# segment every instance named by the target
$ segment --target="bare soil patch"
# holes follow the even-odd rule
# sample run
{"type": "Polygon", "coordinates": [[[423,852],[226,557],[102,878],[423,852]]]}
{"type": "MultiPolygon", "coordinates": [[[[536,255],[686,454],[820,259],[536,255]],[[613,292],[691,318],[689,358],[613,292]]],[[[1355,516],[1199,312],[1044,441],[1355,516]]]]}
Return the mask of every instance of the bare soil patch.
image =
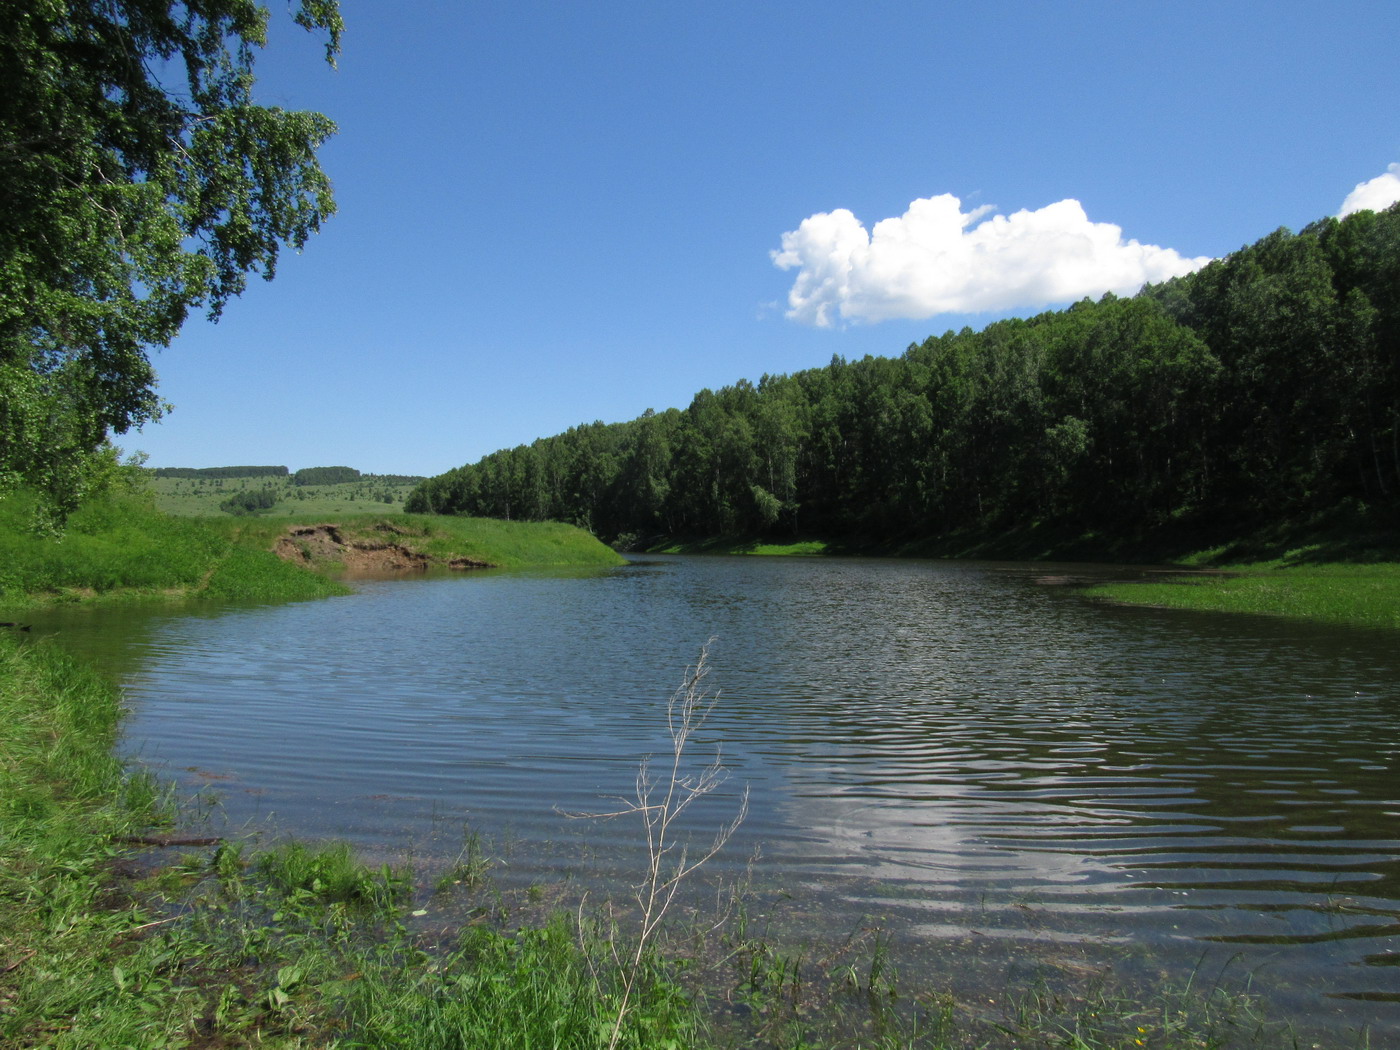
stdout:
{"type": "MultiPolygon", "coordinates": [[[[403,543],[392,540],[368,540],[343,536],[338,524],[327,523],[307,526],[295,526],[277,540],[274,550],[284,560],[306,565],[333,563],[343,565],[347,573],[405,573],[425,571],[430,565],[440,563],[403,543]]],[[[461,569],[490,567],[486,563],[458,557],[445,563],[451,568],[461,569]]],[[[384,522],[374,529],[400,540],[406,536],[405,531],[384,522]]]]}

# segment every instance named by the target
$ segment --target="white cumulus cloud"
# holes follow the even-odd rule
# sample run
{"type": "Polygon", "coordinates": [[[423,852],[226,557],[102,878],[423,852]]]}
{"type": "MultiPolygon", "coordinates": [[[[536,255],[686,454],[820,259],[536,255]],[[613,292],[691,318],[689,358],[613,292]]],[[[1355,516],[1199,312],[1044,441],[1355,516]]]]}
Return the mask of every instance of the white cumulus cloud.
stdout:
{"type": "Polygon", "coordinates": [[[1345,199],[1337,217],[1342,218],[1361,210],[1381,211],[1400,200],[1400,163],[1391,163],[1388,168],[1387,172],[1367,181],[1357,184],[1345,199]]]}
{"type": "Polygon", "coordinates": [[[1185,258],[1174,250],[1123,239],[1120,226],[1090,221],[1079,202],[1069,198],[1039,209],[985,217],[995,209],[983,207],[964,212],[959,198],[948,194],[913,201],[903,216],[878,221],[870,231],[846,208],[815,214],[782,236],[782,248],[770,253],[777,268],[797,270],[785,316],[825,328],[844,321],[875,322],[892,318],[923,319],[944,313],[968,313],[1049,306],[1103,293],[1133,294],[1144,284],[1190,273],[1210,261],[1209,257],[1185,258]]]}

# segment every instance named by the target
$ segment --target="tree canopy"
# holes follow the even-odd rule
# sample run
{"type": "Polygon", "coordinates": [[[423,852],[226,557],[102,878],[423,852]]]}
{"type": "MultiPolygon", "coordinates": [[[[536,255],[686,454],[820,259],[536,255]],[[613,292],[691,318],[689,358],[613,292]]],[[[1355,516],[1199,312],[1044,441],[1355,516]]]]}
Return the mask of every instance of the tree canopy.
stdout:
{"type": "Polygon", "coordinates": [[[553,518],[580,524],[609,541],[630,536],[805,535],[897,542],[958,534],[992,535],[1042,523],[1070,533],[1129,538],[1171,528],[1241,531],[1357,505],[1391,513],[1400,508],[1400,206],[1315,222],[1297,234],[1282,229],[1188,276],[1145,288],[1135,297],[1086,300],[1067,309],[930,338],[894,358],[871,357],[696,393],[690,405],[615,424],[594,423],[485,457],[420,484],[405,509],[528,519],[553,518]]]}
{"type": "MultiPolygon", "coordinates": [[[[215,318],[253,272],[272,279],[282,246],[300,247],[335,209],[330,184],[315,153],[336,128],[326,116],[258,104],[254,99],[254,55],[267,41],[268,11],[252,0],[0,0],[0,306],[0,496],[19,483],[34,486],[59,518],[77,504],[100,466],[105,440],[162,415],[148,349],[168,345],[195,307],[215,318]]],[[[300,0],[293,19],[303,28],[325,34],[327,63],[334,64],[343,27],[336,0],[300,0]]]]}

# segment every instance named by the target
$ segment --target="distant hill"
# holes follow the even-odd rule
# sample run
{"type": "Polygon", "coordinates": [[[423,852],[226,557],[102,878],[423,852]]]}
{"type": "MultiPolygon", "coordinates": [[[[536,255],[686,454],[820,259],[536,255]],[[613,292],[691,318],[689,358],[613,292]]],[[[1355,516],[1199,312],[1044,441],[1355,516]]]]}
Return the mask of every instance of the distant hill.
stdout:
{"type": "Polygon", "coordinates": [[[354,468],[341,466],[300,468],[293,474],[286,465],[268,465],[264,466],[229,466],[204,468],[174,467],[148,468],[153,476],[160,478],[226,478],[293,477],[297,485],[314,485],[335,484],[370,479],[390,484],[414,484],[427,479],[423,476],[390,474],[365,474],[354,468]]]}
{"type": "Polygon", "coordinates": [[[284,477],[290,473],[286,466],[230,466],[205,468],[170,467],[150,468],[153,476],[163,478],[241,478],[264,477],[284,477]]]}
{"type": "Polygon", "coordinates": [[[304,468],[293,473],[285,466],[233,466],[205,468],[162,467],[146,469],[157,508],[181,516],[278,515],[309,513],[340,514],[400,509],[409,490],[426,479],[415,475],[376,475],[343,466],[304,468]]]}

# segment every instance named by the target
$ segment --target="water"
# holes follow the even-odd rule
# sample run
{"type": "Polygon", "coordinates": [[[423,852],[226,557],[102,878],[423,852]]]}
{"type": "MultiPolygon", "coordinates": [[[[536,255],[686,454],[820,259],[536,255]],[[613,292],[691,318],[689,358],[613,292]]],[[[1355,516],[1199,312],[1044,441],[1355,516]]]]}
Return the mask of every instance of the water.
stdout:
{"type": "Polygon", "coordinates": [[[665,750],[664,700],[712,636],[710,685],[721,694],[698,748],[721,746],[731,778],[693,814],[701,842],[733,813],[747,784],[750,814],[712,872],[737,878],[752,861],[753,892],[802,934],[839,936],[875,914],[892,930],[905,967],[970,987],[1036,975],[1112,973],[1124,982],[1232,977],[1268,997],[1274,1013],[1335,1039],[1368,1027],[1376,1046],[1400,1039],[1400,663],[1393,637],[1265,620],[1110,607],[1052,585],[1055,571],[1122,577],[1129,569],[867,560],[652,558],[619,569],[566,573],[498,573],[364,583],[354,596],[309,603],[159,612],[71,610],[35,624],[95,653],[122,677],[132,706],[122,747],[193,789],[218,792],[222,816],[234,826],[270,818],[289,834],[346,837],[375,857],[451,858],[466,826],[485,835],[508,859],[498,876],[524,884],[569,878],[582,888],[625,882],[640,861],[634,824],[568,820],[561,812],[609,809],[606,796],[630,795],[639,756],[665,750]]]}

